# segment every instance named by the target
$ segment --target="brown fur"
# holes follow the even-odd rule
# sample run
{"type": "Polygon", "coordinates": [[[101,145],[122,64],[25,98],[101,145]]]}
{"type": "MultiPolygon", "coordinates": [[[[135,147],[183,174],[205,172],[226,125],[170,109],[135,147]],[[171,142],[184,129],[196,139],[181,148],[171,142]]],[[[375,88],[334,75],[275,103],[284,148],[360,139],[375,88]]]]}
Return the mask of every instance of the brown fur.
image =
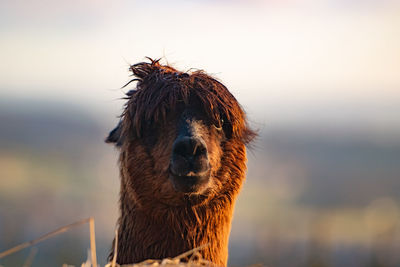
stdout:
{"type": "Polygon", "coordinates": [[[158,259],[174,256],[201,245],[209,244],[201,253],[204,258],[222,266],[227,265],[228,249],[228,240],[235,201],[245,177],[246,163],[246,152],[245,147],[256,135],[247,125],[245,114],[240,106],[224,85],[201,71],[190,73],[180,72],[169,66],[161,65],[157,59],[148,63],[140,63],[130,67],[137,83],[136,88],[127,94],[127,103],[119,125],[110,134],[106,142],[115,142],[120,148],[120,157],[119,161],[121,180],[119,229],[117,263],[122,264],[139,262],[149,258],[158,259]],[[211,167],[211,179],[204,190],[196,194],[186,194],[175,191],[168,177],[168,171],[172,147],[177,135],[176,123],[179,112],[189,105],[201,111],[205,117],[198,129],[206,143],[211,167]]]}

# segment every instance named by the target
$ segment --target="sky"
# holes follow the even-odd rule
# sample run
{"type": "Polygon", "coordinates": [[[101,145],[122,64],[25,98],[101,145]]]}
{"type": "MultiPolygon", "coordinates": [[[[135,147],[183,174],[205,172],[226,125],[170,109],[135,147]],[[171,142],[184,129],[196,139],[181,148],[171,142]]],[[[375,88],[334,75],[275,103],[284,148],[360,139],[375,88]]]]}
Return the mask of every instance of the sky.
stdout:
{"type": "Polygon", "coordinates": [[[371,0],[367,1],[300,0],[270,1],[117,1],[94,0],[52,1],[48,0],[28,1],[8,1],[0,0],[0,98],[74,102],[93,110],[103,112],[108,119],[114,119],[121,110],[122,103],[118,100],[126,89],[120,89],[129,79],[128,65],[144,60],[145,56],[160,58],[181,70],[193,68],[203,69],[220,79],[233,93],[258,125],[307,123],[342,128],[356,126],[379,132],[400,130],[400,93],[400,2],[371,0]]]}

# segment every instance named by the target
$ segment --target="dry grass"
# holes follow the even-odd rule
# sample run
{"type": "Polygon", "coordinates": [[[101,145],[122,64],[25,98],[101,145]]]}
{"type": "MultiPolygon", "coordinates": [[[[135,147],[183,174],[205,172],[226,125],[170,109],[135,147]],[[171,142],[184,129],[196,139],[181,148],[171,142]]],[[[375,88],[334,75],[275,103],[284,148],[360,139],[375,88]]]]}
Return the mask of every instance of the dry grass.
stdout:
{"type": "MultiPolygon", "coordinates": [[[[118,231],[115,234],[114,259],[104,267],[142,267],[151,266],[174,267],[200,267],[209,266],[216,267],[215,264],[202,258],[200,251],[208,245],[206,245],[195,248],[173,258],[167,258],[160,260],[149,259],[142,262],[129,265],[120,265],[116,263],[116,258],[118,251],[117,242],[118,244],[118,231]]],[[[38,238],[21,244],[0,253],[0,259],[15,253],[21,250],[35,245],[59,234],[66,232],[72,228],[88,223],[90,228],[90,248],[87,261],[80,266],[83,267],[98,267],[97,263],[96,252],[94,218],[90,217],[59,228],[44,235],[38,238]]],[[[23,266],[27,267],[31,266],[38,249],[33,247],[23,266]]],[[[62,267],[72,267],[72,265],[63,264],[62,267]]]]}
{"type": "Polygon", "coordinates": [[[196,248],[173,258],[166,258],[162,260],[157,260],[149,259],[139,263],[127,265],[120,265],[113,262],[109,263],[104,267],[144,267],[148,266],[177,267],[188,267],[211,266],[215,267],[216,265],[211,262],[206,260],[202,258],[199,252],[205,246],[196,248]],[[190,257],[188,261],[183,261],[181,260],[188,258],[186,257],[190,257]]]}
{"type": "Polygon", "coordinates": [[[199,252],[208,245],[205,245],[198,247],[186,252],[179,255],[173,258],[167,258],[160,260],[149,259],[139,263],[126,265],[120,265],[116,263],[116,259],[118,251],[117,247],[118,239],[118,231],[116,231],[115,235],[114,252],[114,256],[112,261],[104,267],[144,267],[148,266],[177,267],[187,267],[212,266],[216,266],[215,264],[202,258],[201,254],[199,252]],[[183,263],[182,259],[189,259],[183,263]]]}

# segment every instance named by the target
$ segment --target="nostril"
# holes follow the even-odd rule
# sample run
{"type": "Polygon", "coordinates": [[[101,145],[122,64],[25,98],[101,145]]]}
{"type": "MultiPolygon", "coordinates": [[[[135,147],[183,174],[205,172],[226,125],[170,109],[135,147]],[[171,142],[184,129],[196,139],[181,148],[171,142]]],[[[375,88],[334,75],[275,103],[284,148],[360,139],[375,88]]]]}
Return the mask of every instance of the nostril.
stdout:
{"type": "Polygon", "coordinates": [[[198,157],[202,155],[205,155],[207,151],[205,145],[203,141],[197,138],[189,137],[182,137],[177,140],[174,145],[173,150],[173,154],[181,156],[185,158],[193,158],[198,157]]]}
{"type": "Polygon", "coordinates": [[[197,157],[198,156],[205,155],[207,151],[205,146],[200,142],[199,142],[196,146],[193,152],[193,156],[197,157]]]}
{"type": "Polygon", "coordinates": [[[173,154],[181,156],[186,157],[191,154],[190,142],[189,141],[184,139],[185,140],[180,140],[176,142],[173,148],[173,154]]]}

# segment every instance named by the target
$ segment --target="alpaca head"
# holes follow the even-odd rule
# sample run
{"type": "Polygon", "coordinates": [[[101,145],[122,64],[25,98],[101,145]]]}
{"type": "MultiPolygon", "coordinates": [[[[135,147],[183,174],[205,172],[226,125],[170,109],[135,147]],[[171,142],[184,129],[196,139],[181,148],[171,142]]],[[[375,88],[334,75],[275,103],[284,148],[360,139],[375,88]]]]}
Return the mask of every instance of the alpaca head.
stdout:
{"type": "Polygon", "coordinates": [[[153,59],[148,63],[141,63],[131,66],[134,77],[133,81],[137,82],[136,89],[127,93],[127,102],[119,123],[115,129],[111,131],[105,142],[114,143],[120,150],[120,165],[123,191],[140,206],[154,206],[154,202],[170,206],[175,206],[190,203],[202,203],[215,196],[231,182],[226,169],[222,167],[228,156],[230,144],[242,147],[250,141],[255,135],[247,125],[244,113],[240,106],[224,85],[201,71],[190,73],[180,72],[171,67],[163,65],[153,59]]]}

